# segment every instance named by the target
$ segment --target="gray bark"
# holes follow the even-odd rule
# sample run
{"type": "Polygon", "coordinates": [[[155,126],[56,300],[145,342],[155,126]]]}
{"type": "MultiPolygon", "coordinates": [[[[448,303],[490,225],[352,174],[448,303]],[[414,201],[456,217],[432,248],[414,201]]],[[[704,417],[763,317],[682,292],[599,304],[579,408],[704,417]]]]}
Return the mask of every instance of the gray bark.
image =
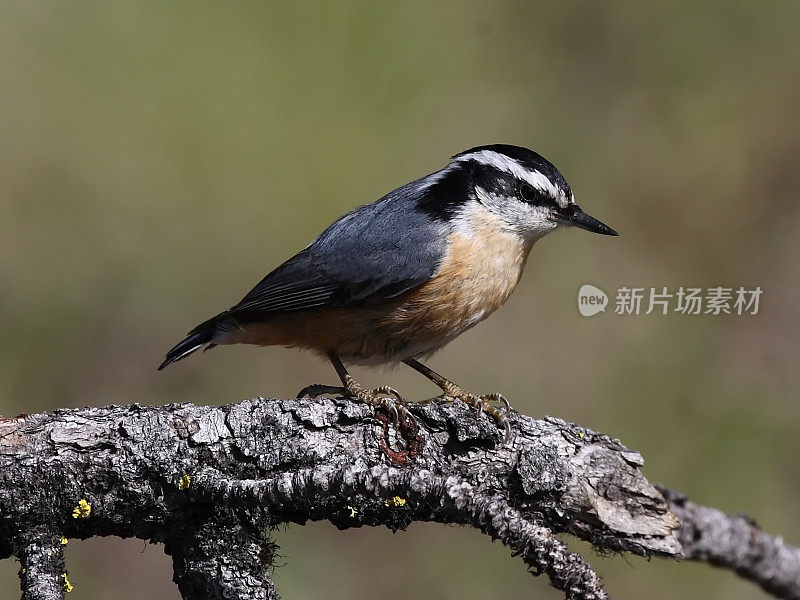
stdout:
{"type": "Polygon", "coordinates": [[[731,569],[741,576],[757,583],[767,592],[777,597],[796,599],[800,598],[800,548],[789,546],[782,539],[768,535],[750,518],[742,514],[729,516],[716,509],[697,505],[681,494],[667,489],[661,489],[668,500],[672,510],[680,519],[682,524],[679,536],[685,558],[709,563],[716,566],[731,569]]]}
{"type": "MultiPolygon", "coordinates": [[[[0,420],[0,559],[14,555],[22,562],[23,599],[63,598],[64,566],[59,539],[111,535],[163,542],[174,563],[174,578],[184,598],[277,598],[268,574],[275,548],[269,533],[280,524],[327,520],[341,528],[382,525],[399,531],[415,520],[471,525],[505,544],[536,574],[543,574],[570,599],[606,598],[600,578],[578,554],[570,553],[556,535],[566,531],[594,544],[598,549],[677,558],[684,556],[732,568],[781,598],[800,598],[798,551],[759,531],[759,552],[731,554],[714,545],[715,528],[704,528],[709,513],[668,490],[659,491],[641,475],[642,457],[614,439],[557,419],[538,420],[512,412],[512,439],[506,446],[494,421],[461,403],[433,402],[409,407],[414,417],[394,425],[387,416],[351,399],[253,400],[221,407],[184,404],[156,407],[131,406],[64,410],[0,420]],[[687,531],[703,531],[704,550],[685,536],[687,531]],[[84,499],[92,511],[79,508],[84,499]]],[[[735,527],[726,533],[732,553],[742,532],[735,527]]],[[[715,520],[733,522],[713,510],[715,520]]]]}
{"type": "Polygon", "coordinates": [[[65,575],[66,571],[62,547],[60,541],[60,537],[46,526],[40,526],[20,533],[14,545],[19,549],[18,555],[21,565],[19,574],[23,600],[57,600],[63,597],[63,592],[66,585],[65,575]]]}

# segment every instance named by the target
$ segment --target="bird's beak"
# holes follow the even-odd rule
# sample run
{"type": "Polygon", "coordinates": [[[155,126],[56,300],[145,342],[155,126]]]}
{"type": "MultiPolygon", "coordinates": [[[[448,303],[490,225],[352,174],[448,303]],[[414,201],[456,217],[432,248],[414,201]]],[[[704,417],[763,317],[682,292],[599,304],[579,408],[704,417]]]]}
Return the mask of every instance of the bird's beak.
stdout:
{"type": "Polygon", "coordinates": [[[567,208],[561,211],[560,218],[565,224],[571,225],[592,232],[600,234],[618,236],[619,234],[614,230],[586,213],[576,204],[570,204],[567,208]]]}

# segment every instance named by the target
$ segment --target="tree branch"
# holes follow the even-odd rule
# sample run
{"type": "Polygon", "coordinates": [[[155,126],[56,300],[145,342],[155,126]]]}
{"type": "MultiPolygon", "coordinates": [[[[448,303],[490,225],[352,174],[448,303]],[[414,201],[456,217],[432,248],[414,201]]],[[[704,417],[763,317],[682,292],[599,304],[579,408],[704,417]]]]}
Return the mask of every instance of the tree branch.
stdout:
{"type": "MultiPolygon", "coordinates": [[[[784,555],[762,553],[756,562],[737,559],[727,563],[686,540],[687,523],[699,523],[686,500],[667,490],[659,491],[641,475],[642,457],[616,440],[557,419],[537,420],[512,412],[512,440],[505,446],[494,421],[461,403],[433,402],[409,407],[414,417],[398,423],[358,402],[339,399],[251,400],[219,408],[186,404],[157,407],[138,406],[76,409],[0,420],[0,559],[14,554],[22,561],[24,598],[61,598],[65,581],[59,537],[121,536],[161,542],[173,558],[175,579],[184,598],[276,598],[275,589],[267,574],[276,549],[268,533],[281,523],[327,520],[340,528],[383,525],[397,531],[415,520],[472,525],[507,546],[536,574],[543,573],[568,599],[606,598],[600,578],[580,556],[570,552],[555,534],[567,532],[589,541],[599,549],[680,558],[683,544],[688,556],[735,569],[781,598],[796,598],[785,577],[799,579],[800,565],[783,562],[779,576],[764,577],[765,569],[776,569],[767,557],[784,560],[784,555]],[[678,517],[686,521],[680,532],[678,517]]],[[[712,529],[701,535],[712,545],[712,529]]],[[[797,557],[797,550],[786,547],[786,556],[797,557]]]]}
{"type": "Polygon", "coordinates": [[[69,585],[66,575],[66,569],[60,537],[43,526],[21,533],[15,544],[20,550],[18,555],[21,565],[19,573],[22,595],[22,600],[63,600],[65,588],[69,585]]]}
{"type": "Polygon", "coordinates": [[[270,541],[248,527],[242,527],[232,512],[221,508],[216,515],[179,534],[172,533],[165,551],[173,557],[174,579],[183,597],[187,600],[205,600],[211,598],[244,598],[256,600],[272,600],[278,598],[273,584],[268,576],[266,567],[273,563],[273,546],[270,541]]]}
{"type": "Polygon", "coordinates": [[[679,493],[662,488],[662,492],[669,503],[672,511],[679,517],[682,527],[679,533],[679,539],[682,544],[685,558],[709,563],[715,566],[734,570],[738,575],[757,583],[767,592],[779,598],[800,600],[800,548],[786,545],[781,538],[768,535],[751,519],[742,514],[729,516],[716,509],[706,507],[695,504],[679,493]]]}

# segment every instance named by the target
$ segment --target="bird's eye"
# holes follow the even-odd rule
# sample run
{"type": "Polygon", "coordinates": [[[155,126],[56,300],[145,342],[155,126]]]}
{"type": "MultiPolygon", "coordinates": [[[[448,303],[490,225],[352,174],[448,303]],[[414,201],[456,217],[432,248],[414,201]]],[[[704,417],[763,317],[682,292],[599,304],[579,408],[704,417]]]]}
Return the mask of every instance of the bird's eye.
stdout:
{"type": "Polygon", "coordinates": [[[519,194],[522,199],[526,202],[534,204],[540,204],[542,199],[542,194],[532,186],[526,183],[521,183],[519,189],[519,194]]]}

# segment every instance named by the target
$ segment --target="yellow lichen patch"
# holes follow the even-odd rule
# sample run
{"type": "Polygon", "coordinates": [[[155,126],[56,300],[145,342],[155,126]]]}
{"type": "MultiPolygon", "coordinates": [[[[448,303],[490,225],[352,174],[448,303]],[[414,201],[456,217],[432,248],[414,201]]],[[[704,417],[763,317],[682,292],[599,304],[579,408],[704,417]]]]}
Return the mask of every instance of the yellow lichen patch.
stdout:
{"type": "Polygon", "coordinates": [[[67,538],[62,536],[60,539],[60,544],[62,545],[66,545],[68,544],[68,540],[67,538]]]}
{"type": "Polygon", "coordinates": [[[191,479],[189,475],[185,474],[180,478],[177,486],[179,490],[183,491],[189,488],[191,483],[191,479]]]}
{"type": "Polygon", "coordinates": [[[406,500],[398,495],[393,497],[385,500],[385,505],[388,507],[401,507],[406,504],[406,500]]]}
{"type": "Polygon", "coordinates": [[[348,505],[347,507],[350,511],[350,518],[354,518],[356,515],[356,509],[352,506],[348,505]]]}
{"type": "Polygon", "coordinates": [[[74,588],[72,584],[68,581],[67,573],[64,573],[61,575],[64,581],[63,586],[66,593],[72,592],[74,588]]]}
{"type": "Polygon", "coordinates": [[[86,501],[85,499],[81,499],[78,504],[73,510],[72,516],[77,519],[80,518],[88,518],[91,513],[91,504],[86,501]]]}

